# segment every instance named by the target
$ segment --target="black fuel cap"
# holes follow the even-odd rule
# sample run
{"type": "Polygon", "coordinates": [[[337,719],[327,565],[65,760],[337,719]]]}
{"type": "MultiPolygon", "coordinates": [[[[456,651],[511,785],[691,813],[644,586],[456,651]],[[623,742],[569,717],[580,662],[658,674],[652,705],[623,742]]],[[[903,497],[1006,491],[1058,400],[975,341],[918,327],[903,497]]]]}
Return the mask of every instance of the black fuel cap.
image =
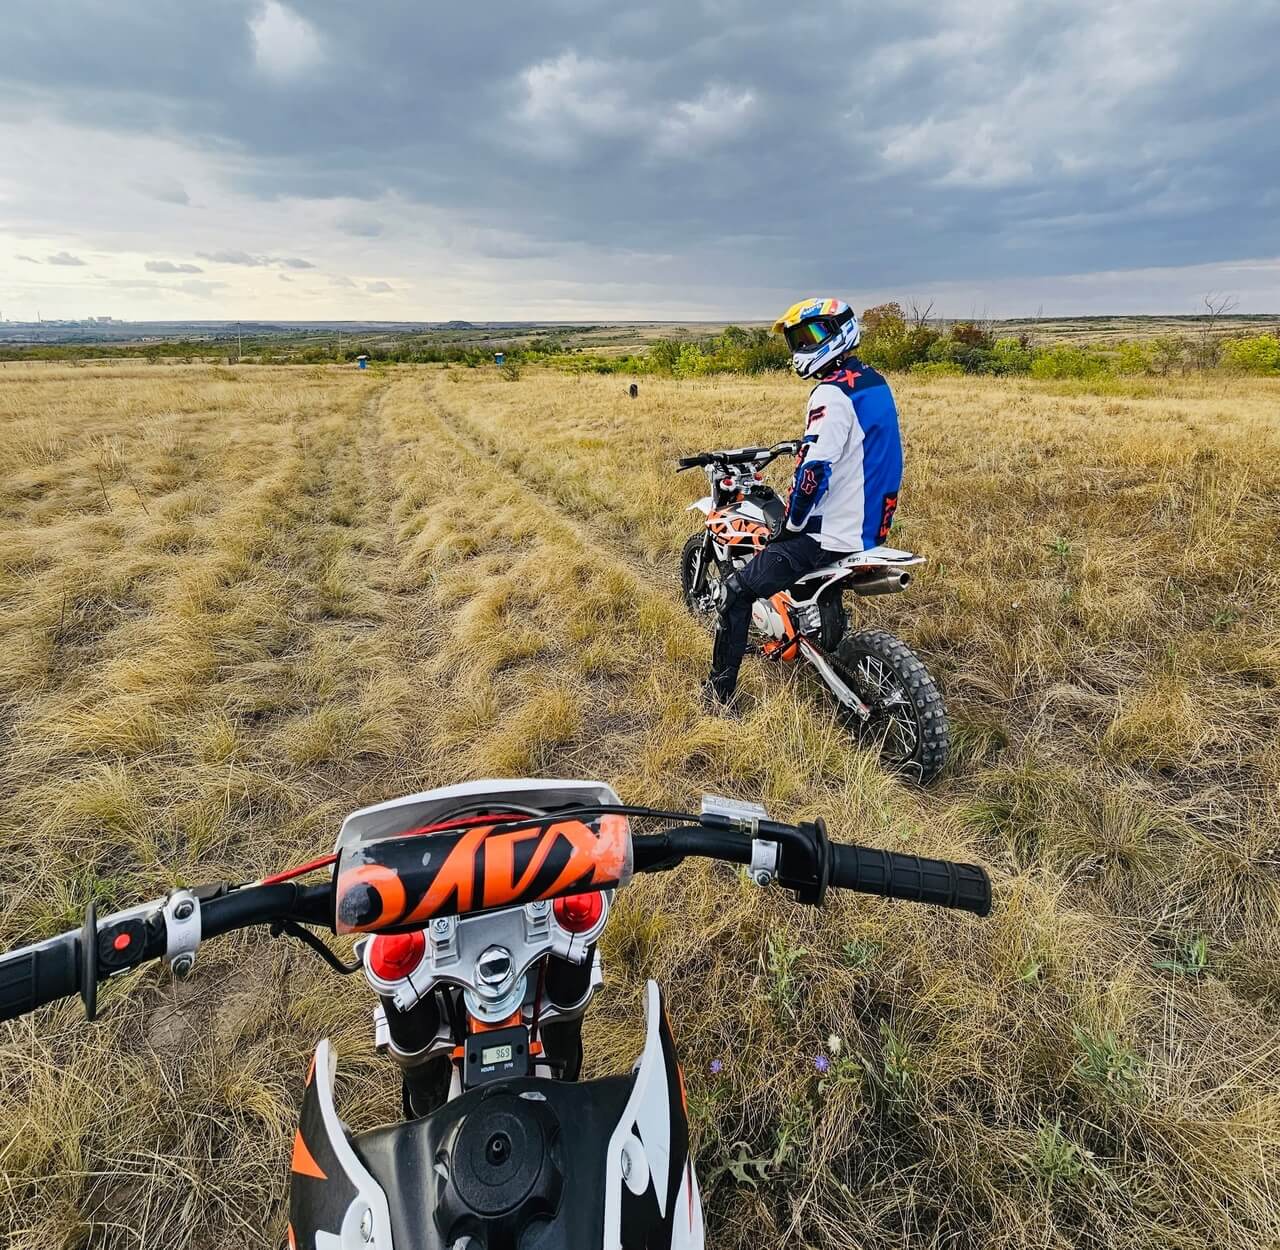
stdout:
{"type": "Polygon", "coordinates": [[[438,1157],[448,1176],[439,1195],[436,1218],[447,1245],[462,1235],[472,1236],[483,1246],[513,1244],[530,1221],[552,1219],[558,1209],[563,1183],[558,1144],[561,1125],[546,1101],[526,1099],[505,1091],[494,1091],[458,1124],[438,1157]]]}

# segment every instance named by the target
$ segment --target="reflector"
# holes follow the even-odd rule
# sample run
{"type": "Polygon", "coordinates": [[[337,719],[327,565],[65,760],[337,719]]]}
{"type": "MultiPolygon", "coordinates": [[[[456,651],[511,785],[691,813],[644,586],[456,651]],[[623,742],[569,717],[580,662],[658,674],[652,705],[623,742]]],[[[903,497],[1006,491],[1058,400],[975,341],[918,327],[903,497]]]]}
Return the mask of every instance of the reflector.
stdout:
{"type": "Polygon", "coordinates": [[[421,961],[425,951],[425,936],[420,930],[408,933],[389,935],[377,935],[371,939],[368,955],[368,966],[375,976],[385,981],[396,981],[413,972],[421,961]]]}
{"type": "Polygon", "coordinates": [[[573,933],[582,933],[592,928],[599,920],[603,911],[603,900],[599,892],[590,892],[560,898],[554,901],[553,909],[557,922],[567,931],[573,933]]]}

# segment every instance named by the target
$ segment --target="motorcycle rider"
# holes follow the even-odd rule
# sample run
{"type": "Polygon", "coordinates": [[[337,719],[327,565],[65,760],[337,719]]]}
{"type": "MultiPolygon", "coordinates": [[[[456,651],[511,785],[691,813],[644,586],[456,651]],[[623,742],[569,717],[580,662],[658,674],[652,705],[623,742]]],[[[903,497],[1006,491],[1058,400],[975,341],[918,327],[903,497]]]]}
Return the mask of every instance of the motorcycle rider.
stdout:
{"type": "Polygon", "coordinates": [[[840,299],[806,299],[793,304],[775,323],[772,330],[785,336],[797,375],[817,382],[808,399],[805,429],[783,524],[762,552],[727,578],[715,634],[711,674],[703,686],[704,701],[712,711],[725,708],[732,700],[747,642],[753,602],[786,589],[802,576],[852,553],[873,547],[886,541],[897,503],[902,471],[902,454],[897,409],[885,377],[853,355],[860,340],[860,326],[852,309],[840,299]]]}

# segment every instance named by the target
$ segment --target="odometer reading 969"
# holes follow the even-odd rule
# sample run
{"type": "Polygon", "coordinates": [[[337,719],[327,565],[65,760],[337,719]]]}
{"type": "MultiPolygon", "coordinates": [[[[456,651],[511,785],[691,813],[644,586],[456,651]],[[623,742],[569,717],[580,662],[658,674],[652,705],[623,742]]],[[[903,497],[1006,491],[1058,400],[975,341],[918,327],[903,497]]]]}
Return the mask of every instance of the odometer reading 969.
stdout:
{"type": "Polygon", "coordinates": [[[481,1049],[481,1064],[486,1067],[495,1064],[509,1062],[513,1056],[513,1047],[508,1044],[481,1049]]]}

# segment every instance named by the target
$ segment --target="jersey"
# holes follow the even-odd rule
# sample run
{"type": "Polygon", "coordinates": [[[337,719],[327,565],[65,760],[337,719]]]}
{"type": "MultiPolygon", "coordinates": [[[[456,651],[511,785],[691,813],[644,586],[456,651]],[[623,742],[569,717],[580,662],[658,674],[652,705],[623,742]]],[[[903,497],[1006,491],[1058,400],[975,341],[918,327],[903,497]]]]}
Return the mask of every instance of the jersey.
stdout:
{"type": "Polygon", "coordinates": [[[846,553],[868,549],[886,541],[898,501],[903,461],[897,409],[887,382],[878,371],[850,357],[833,376],[820,381],[809,397],[805,430],[787,510],[786,524],[789,531],[812,534],[824,549],[846,553]]]}

